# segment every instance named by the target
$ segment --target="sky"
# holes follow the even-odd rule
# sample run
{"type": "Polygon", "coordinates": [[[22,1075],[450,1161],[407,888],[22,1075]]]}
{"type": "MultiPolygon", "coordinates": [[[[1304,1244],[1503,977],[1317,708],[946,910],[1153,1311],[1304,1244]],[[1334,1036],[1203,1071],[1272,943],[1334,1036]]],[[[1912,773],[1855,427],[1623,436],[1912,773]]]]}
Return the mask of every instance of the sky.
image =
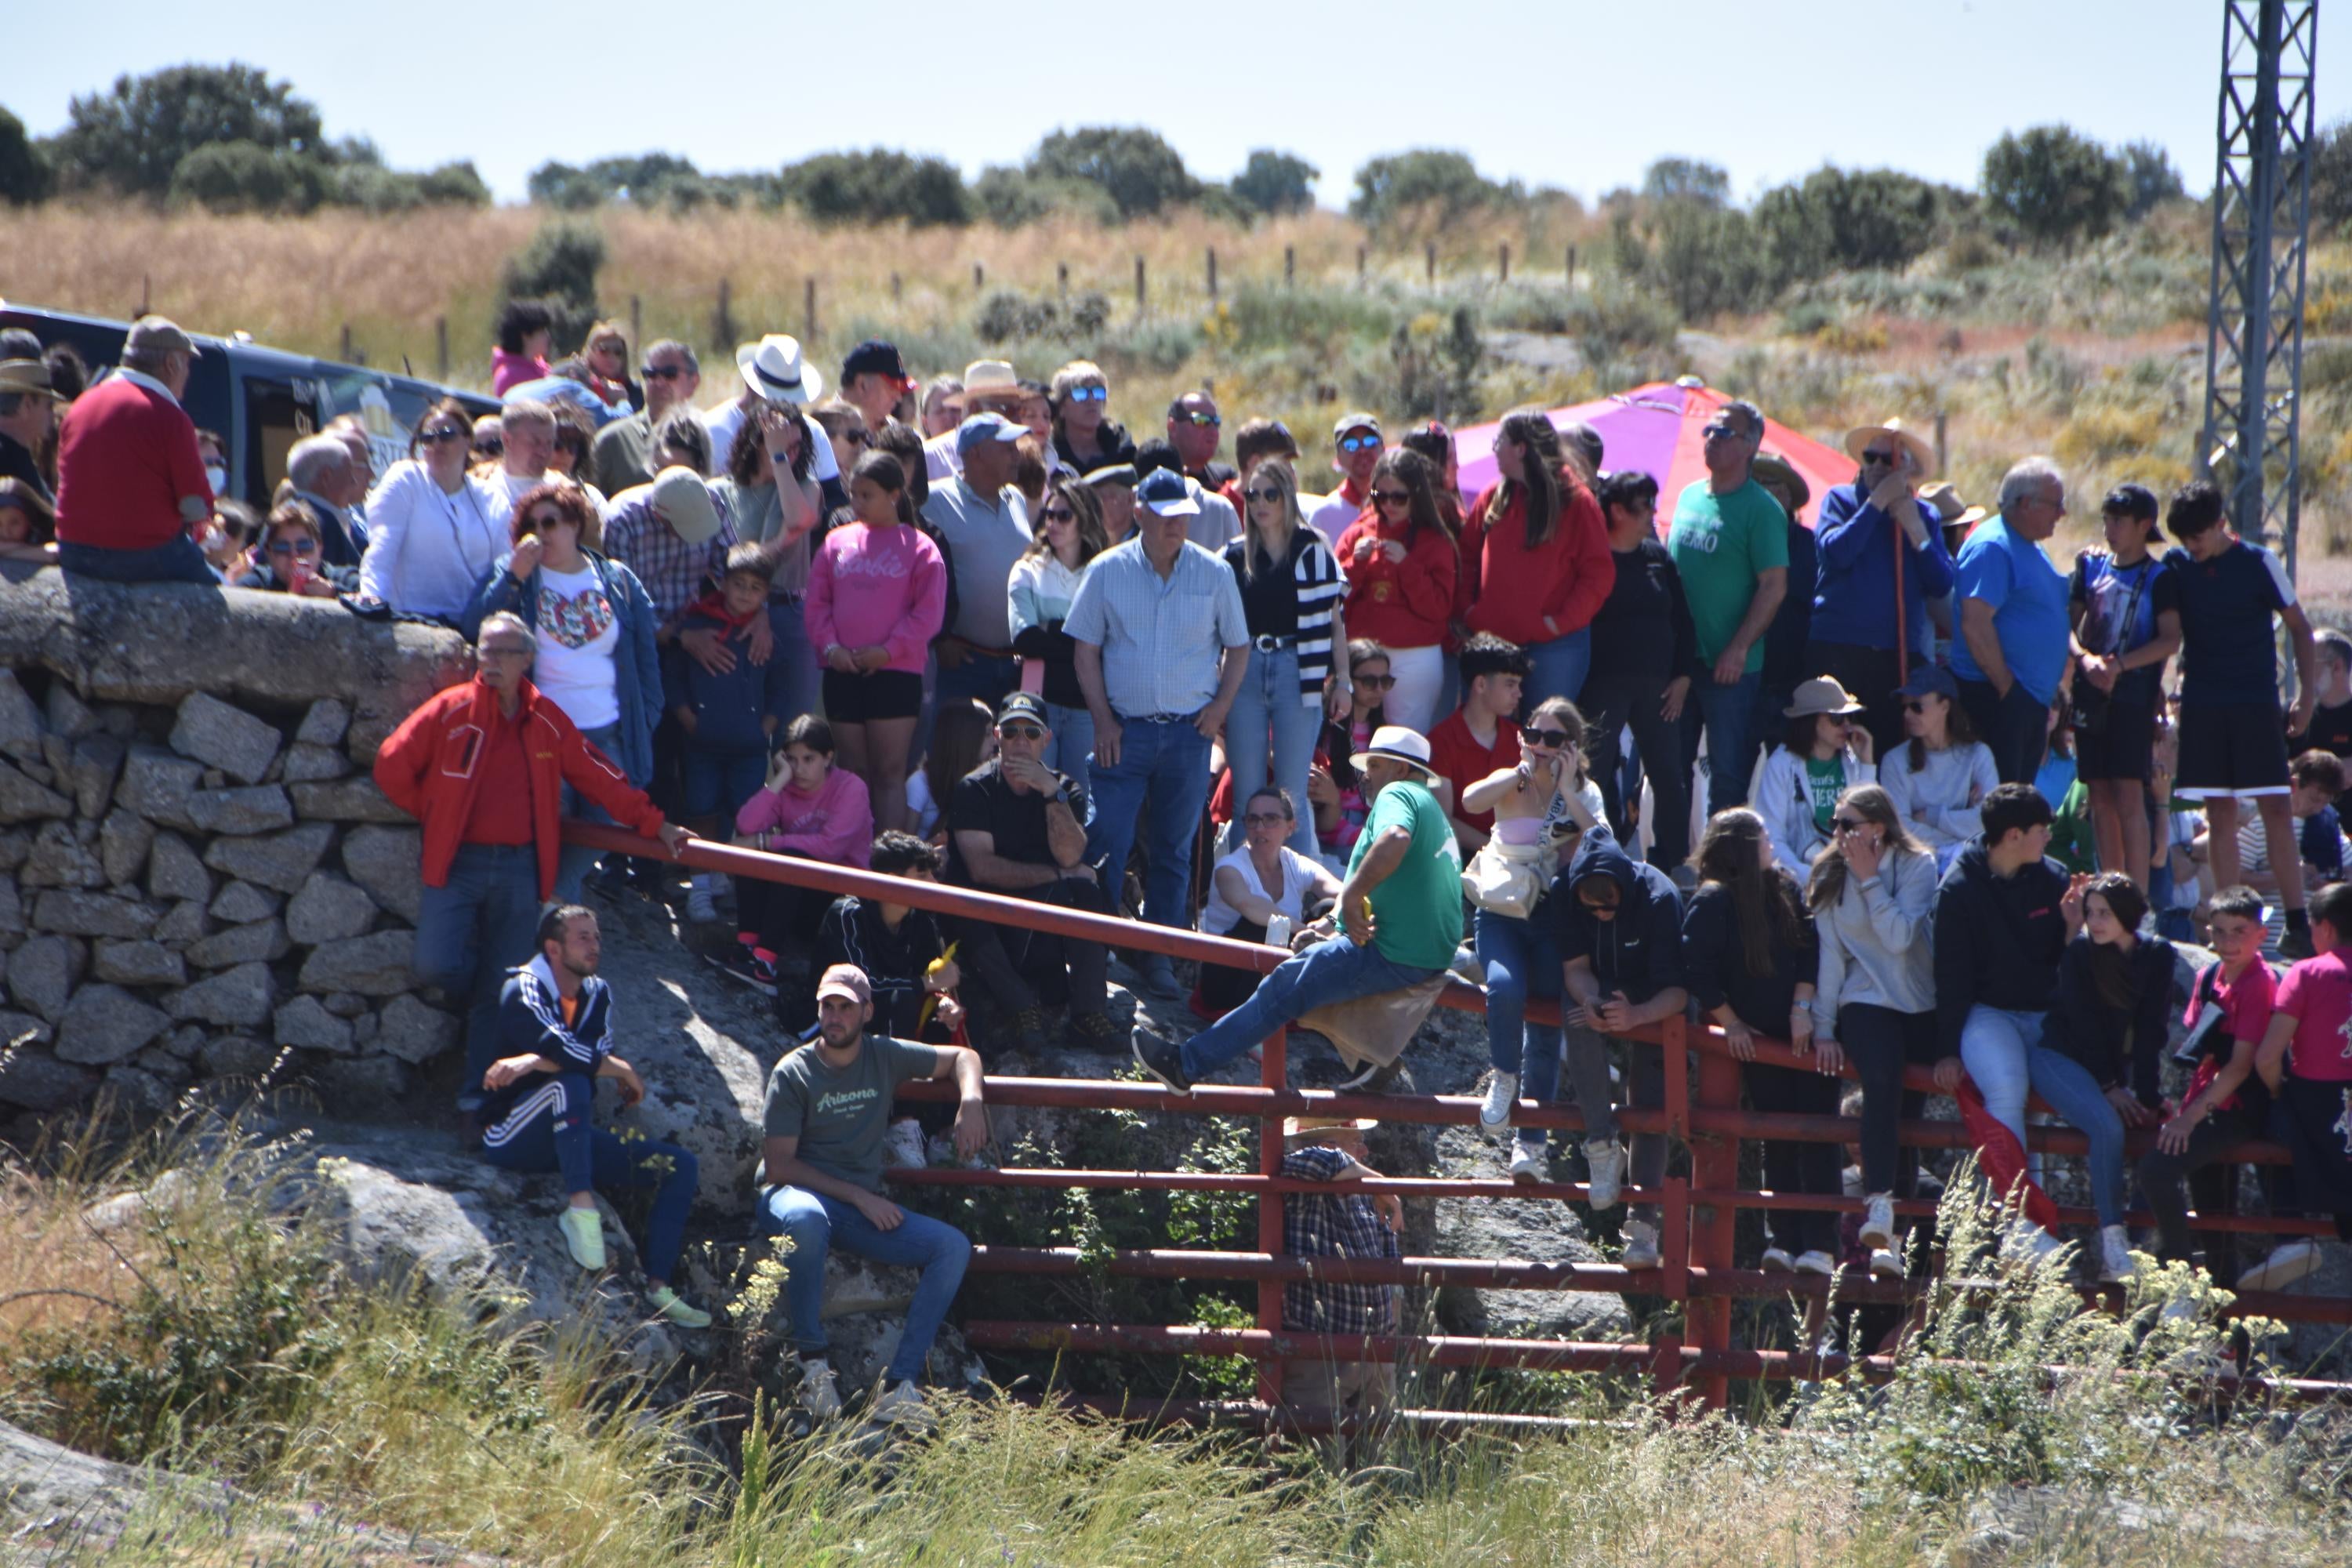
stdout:
{"type": "MultiPolygon", "coordinates": [[[[711,172],[773,167],[824,150],[885,146],[949,157],[974,175],[986,163],[1015,162],[1056,127],[1144,124],[1171,141],[1197,176],[1228,178],[1258,146],[1294,152],[1319,168],[1322,205],[1344,206],[1356,168],[1373,156],[1418,145],[1466,151],[1487,175],[1566,188],[1587,200],[1638,180],[1653,158],[1680,154],[1722,164],[1740,200],[1824,164],[1893,168],[1972,186],[1985,149],[2005,130],[2060,120],[2112,144],[2147,138],[2168,149],[2193,195],[2212,185],[2221,18],[2218,0],[1806,0],[1799,6],[1709,0],[1565,0],[1494,7],[1256,0],[1244,6],[989,6],[909,0],[874,5],[701,4],[686,9],[603,0],[488,11],[151,0],[9,1],[0,101],[38,135],[63,128],[71,97],[172,63],[241,61],[265,68],[320,107],[329,134],[371,136],[396,168],[470,158],[501,200],[520,200],[529,172],[543,162],[667,150],[711,172]],[[982,37],[980,16],[1016,18],[982,37]],[[528,49],[511,42],[532,15],[528,49]]],[[[2336,89],[2323,68],[2315,106],[2322,124],[2352,110],[2352,69],[2336,89]]]]}

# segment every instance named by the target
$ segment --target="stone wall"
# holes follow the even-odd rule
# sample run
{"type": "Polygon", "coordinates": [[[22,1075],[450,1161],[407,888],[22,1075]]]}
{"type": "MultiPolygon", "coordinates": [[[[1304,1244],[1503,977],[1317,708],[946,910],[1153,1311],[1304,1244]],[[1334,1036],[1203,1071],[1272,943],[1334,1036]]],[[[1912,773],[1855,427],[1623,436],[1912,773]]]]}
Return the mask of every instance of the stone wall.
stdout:
{"type": "Polygon", "coordinates": [[[0,1113],[53,1114],[111,1091],[131,1110],[158,1111],[198,1080],[310,1081],[339,1104],[363,1104],[403,1094],[414,1072],[457,1045],[456,1020],[415,995],[408,967],[419,897],[417,828],[368,777],[376,745],[419,700],[468,672],[463,642],[446,630],[360,621],[333,603],[173,585],[116,586],[18,569],[0,577],[0,1113]]]}

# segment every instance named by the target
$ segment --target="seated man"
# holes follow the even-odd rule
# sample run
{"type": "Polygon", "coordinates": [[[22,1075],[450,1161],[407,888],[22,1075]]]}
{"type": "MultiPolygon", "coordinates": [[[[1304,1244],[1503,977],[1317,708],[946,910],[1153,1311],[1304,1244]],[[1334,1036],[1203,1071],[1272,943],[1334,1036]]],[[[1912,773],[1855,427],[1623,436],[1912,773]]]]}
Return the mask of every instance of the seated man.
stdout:
{"type": "Polygon", "coordinates": [[[56,522],[61,566],[68,572],[114,582],[183,582],[218,585],[193,534],[215,516],[215,500],[204,468],[192,420],[180,403],[199,351],[188,334],[164,318],[145,315],[129,330],[116,372],[68,405],[58,432],[56,522]]]}
{"type": "Polygon", "coordinates": [[[613,994],[597,973],[602,945],[596,916],[583,906],[570,904],[552,907],[538,924],[539,957],[511,973],[500,994],[498,1020],[500,1056],[483,1075],[481,1156],[491,1164],[525,1174],[561,1171],[571,1200],[558,1224],[573,1261],[591,1272],[606,1267],[596,1189],[651,1190],[654,1194],[642,1251],[649,1303],[667,1321],[685,1328],[709,1328],[711,1316],[679,1298],[670,1284],[698,1180],[698,1160],[689,1151],[665,1142],[639,1140],[628,1142],[592,1125],[595,1078],[614,1079],[625,1108],[644,1100],[645,1084],[628,1062],[613,1053],[613,994]]]}
{"type": "MultiPolygon", "coordinates": [[[[1371,805],[1364,830],[1358,838],[1338,903],[1342,934],[1295,956],[1265,976],[1246,1002],[1179,1047],[1138,1028],[1133,1038],[1134,1058],[1145,1070],[1180,1094],[1278,1029],[1321,1006],[1419,986],[1444,972],[1453,963],[1462,934],[1461,861],[1452,826],[1430,787],[1434,782],[1425,737],[1400,726],[1383,726],[1373,733],[1369,750],[1351,758],[1371,805]]],[[[1369,1062],[1337,1088],[1377,1090],[1394,1079],[1398,1068],[1369,1062]]]]}
{"type": "MultiPolygon", "coordinates": [[[[956,784],[946,813],[950,847],[950,882],[1099,914],[1108,908],[1094,869],[1086,860],[1088,795],[1078,783],[1045,766],[1042,759],[1050,738],[1044,702],[1034,694],[1016,692],[1003,701],[997,719],[998,753],[956,784]]],[[[973,976],[1010,1015],[1009,1033],[1023,1050],[1034,1052],[1045,1048],[1044,1016],[1036,986],[1044,979],[1059,991],[1061,968],[1066,964],[1070,1018],[1064,1040],[1073,1048],[1103,1049],[1117,1037],[1107,1013],[1107,954],[1102,944],[975,921],[958,921],[958,937],[973,976]]]]}
{"type": "MultiPolygon", "coordinates": [[[[1284,1198],[1284,1251],[1295,1257],[1399,1259],[1403,1219],[1401,1200],[1391,1193],[1367,1198],[1355,1186],[1378,1173],[1368,1164],[1364,1133],[1378,1124],[1374,1121],[1309,1116],[1285,1119],[1286,1152],[1279,1174],[1286,1179],[1329,1183],[1333,1190],[1284,1198]]],[[[1398,1332],[1398,1287],[1389,1284],[1293,1282],[1285,1286],[1281,1327],[1287,1332],[1342,1336],[1386,1336],[1398,1332]]],[[[1393,1402],[1395,1367],[1389,1362],[1292,1360],[1284,1363],[1284,1402],[1305,1414],[1373,1414],[1393,1402]]]]}
{"type": "Polygon", "coordinates": [[[862,970],[839,964],[824,972],[817,986],[818,1037],[786,1055],[771,1074],[766,1090],[761,1216],[767,1229],[792,1238],[786,1291],[803,1405],[819,1419],[837,1414],[841,1406],[821,1316],[824,1258],[831,1246],[877,1262],[916,1268],[921,1272],[898,1344],[883,1375],[887,1389],[869,1412],[877,1420],[919,1420],[928,1413],[919,1384],[930,1348],[969,1261],[970,1243],[961,1233],[941,1222],[903,1210],[880,1194],[884,1139],[897,1085],[916,1078],[955,1079],[961,1097],[953,1131],[957,1153],[967,1158],[984,1147],[988,1135],[980,1058],[967,1047],[913,1045],[865,1032],[873,1016],[871,985],[862,970]]]}

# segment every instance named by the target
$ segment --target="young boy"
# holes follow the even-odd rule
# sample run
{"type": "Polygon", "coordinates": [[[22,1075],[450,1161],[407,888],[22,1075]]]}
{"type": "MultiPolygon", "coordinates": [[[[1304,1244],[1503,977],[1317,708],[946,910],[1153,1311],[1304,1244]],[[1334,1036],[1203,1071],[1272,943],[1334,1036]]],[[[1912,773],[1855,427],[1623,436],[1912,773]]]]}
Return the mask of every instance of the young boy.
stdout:
{"type": "Polygon", "coordinates": [[[2181,543],[2165,558],[2177,581],[2183,639],[2179,760],[2176,794],[2206,802],[2216,887],[2240,885],[2239,796],[2255,797],[2285,917],[2281,954],[2300,959],[2314,952],[2291,807],[2285,735],[2307,731],[2313,713],[2316,664],[2312,628],[2279,562],[2265,549],[2240,539],[2223,523],[2224,500],[2217,486],[2200,479],[2176,491],[2168,509],[2167,527],[2181,543]],[[2271,626],[2273,613],[2289,632],[2298,672],[2298,698],[2283,729],[2271,626]]]}
{"type": "MultiPolygon", "coordinates": [[[[2352,884],[2325,886],[2313,900],[2311,933],[2316,954],[2294,965],[2277,989],[2273,1016],[2255,1058],[2255,1069],[2278,1100],[2273,1121],[2292,1151],[2296,1194],[2303,1210],[2332,1212],[2339,1238],[2352,1240],[2352,884]]],[[[2296,1238],[2275,1250],[2263,1268],[2241,1278],[2242,1289],[2277,1289],[2310,1273],[2319,1263],[2318,1245],[2310,1238],[2296,1238]]]]}
{"type": "MultiPolygon", "coordinates": [[[[716,674],[693,659],[680,660],[686,678],[674,710],[685,735],[682,815],[692,831],[719,839],[743,804],[764,782],[771,742],[789,703],[788,660],[775,656],[761,666],[740,653],[730,669],[716,674]]],[[[764,616],[776,567],[761,546],[746,543],[730,549],[720,586],[688,608],[680,621],[680,630],[719,629],[729,642],[747,639],[752,622],[764,616]]],[[[691,922],[712,922],[719,918],[713,897],[719,879],[708,871],[693,877],[687,914],[691,922]]]]}
{"type": "Polygon", "coordinates": [[[2352,638],[2340,631],[2331,629],[2319,632],[2315,639],[2318,678],[2314,715],[2305,738],[2309,745],[2325,750],[2352,763],[2352,638]]]}
{"type": "MultiPolygon", "coordinates": [[[[2185,1020],[2199,1051],[2191,1082],[2182,1100],[2169,1103],[2154,1146],[2139,1162],[2140,1183],[2157,1219],[2159,1259],[2186,1261],[2191,1254],[2183,1178],[2221,1177],[2221,1152],[2238,1142],[2263,1134],[2272,1097],[2253,1074],[2254,1062],[2273,1013],[2274,979],[2260,955],[2263,942],[2261,897],[2250,887],[2223,889],[2210,906],[2210,940],[2218,960],[2197,976],[2185,1020]]],[[[2207,1267],[2218,1284],[2232,1289],[2239,1280],[2233,1238],[2208,1233],[2207,1267]]],[[[2223,1206],[2221,1181],[2195,1180],[2199,1213],[2210,1216],[2223,1206]]],[[[2275,1253],[2261,1270],[2269,1275],[2277,1263],[2275,1253]]]]}

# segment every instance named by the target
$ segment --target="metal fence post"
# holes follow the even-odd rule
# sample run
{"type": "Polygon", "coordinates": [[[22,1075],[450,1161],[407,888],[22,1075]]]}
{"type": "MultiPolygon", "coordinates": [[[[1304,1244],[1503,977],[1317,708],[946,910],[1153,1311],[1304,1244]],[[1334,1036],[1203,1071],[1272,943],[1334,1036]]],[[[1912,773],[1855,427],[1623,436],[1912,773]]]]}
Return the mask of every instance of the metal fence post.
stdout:
{"type": "MultiPolygon", "coordinates": [[[[1737,1211],[1721,1203],[1703,1206],[1693,1212],[1690,1237],[1690,1261],[1707,1270],[1711,1280],[1719,1280],[1733,1266],[1737,1211]]],[[[1698,1188],[1717,1193],[1739,1187],[1738,1139],[1708,1131],[1689,1139],[1693,1178],[1698,1188]]],[[[1738,1111],[1741,1095],[1739,1063],[1725,1055],[1710,1050],[1700,1054],[1696,1102],[1703,1110],[1738,1111]]],[[[1729,1350],[1732,1300],[1727,1295],[1713,1293],[1685,1304],[1685,1331],[1701,1352],[1729,1350]]],[[[1723,1409],[1727,1400],[1728,1377],[1718,1371],[1703,1373],[1696,1384],[1709,1409],[1723,1409]]]]}
{"type": "MultiPolygon", "coordinates": [[[[1257,1247],[1260,1251],[1274,1257],[1284,1251],[1283,1196],[1269,1190],[1258,1197],[1257,1247]]],[[[1286,1088],[1286,1031],[1278,1029],[1262,1043],[1261,1085],[1276,1092],[1286,1088]]],[[[1261,1128],[1260,1173],[1278,1177],[1283,1162],[1282,1114],[1269,1111],[1261,1128]]],[[[1275,1279],[1261,1279],[1257,1286],[1257,1328],[1275,1333],[1280,1332],[1284,1285],[1275,1279]]],[[[1283,1370],[1279,1356],[1269,1352],[1259,1363],[1257,1398],[1271,1409],[1281,1402],[1283,1370]]]]}

